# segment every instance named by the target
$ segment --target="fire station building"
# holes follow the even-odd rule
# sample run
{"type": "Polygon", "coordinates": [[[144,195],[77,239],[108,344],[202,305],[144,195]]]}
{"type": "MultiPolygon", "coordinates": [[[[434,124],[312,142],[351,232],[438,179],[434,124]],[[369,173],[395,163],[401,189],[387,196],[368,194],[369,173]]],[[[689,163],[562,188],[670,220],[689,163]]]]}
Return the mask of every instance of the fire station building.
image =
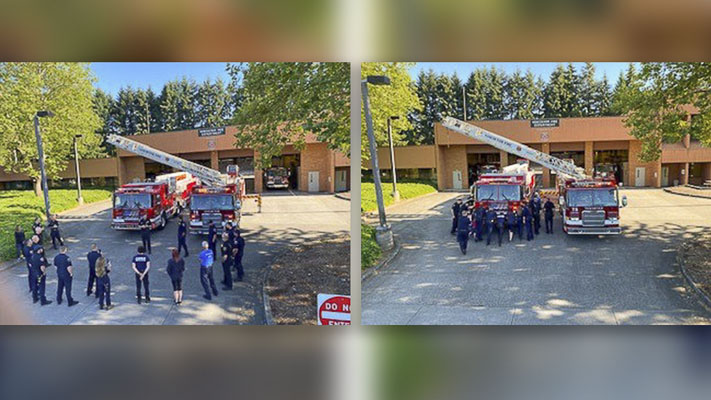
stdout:
{"type": "MultiPolygon", "coordinates": [[[[238,149],[234,147],[236,128],[232,126],[225,127],[154,133],[143,135],[130,136],[131,139],[163,151],[220,171],[224,173],[228,165],[235,164],[239,166],[241,175],[245,179],[248,192],[261,192],[265,190],[263,179],[264,171],[254,167],[254,160],[260,155],[253,149],[238,149]]],[[[329,149],[326,143],[319,142],[314,135],[309,134],[302,149],[298,149],[289,144],[283,149],[282,154],[272,159],[272,167],[285,167],[290,173],[289,181],[292,189],[305,192],[323,192],[332,193],[350,190],[350,161],[344,154],[329,149]]],[[[137,180],[149,179],[164,173],[173,172],[172,168],[152,161],[123,150],[117,149],[117,156],[112,158],[80,160],[82,183],[88,185],[117,186],[137,180]]],[[[0,171],[0,189],[28,189],[33,187],[29,177],[0,171]]],[[[60,174],[62,180],[53,182],[52,186],[58,187],[65,186],[74,187],[75,171],[74,162],[70,161],[64,172],[60,174]]]]}
{"type": "MultiPolygon", "coordinates": [[[[661,158],[653,162],[641,162],[638,158],[641,148],[641,142],[631,136],[621,117],[581,117],[538,120],[500,120],[470,121],[475,125],[561,159],[571,159],[590,174],[597,170],[614,174],[623,186],[660,187],[689,184],[701,185],[711,179],[711,148],[702,147],[700,143],[687,137],[681,143],[663,144],[661,158]]],[[[399,177],[436,179],[439,190],[458,190],[468,188],[480,173],[490,168],[499,168],[515,163],[518,157],[477,141],[462,134],[448,129],[438,123],[434,127],[435,144],[427,146],[410,146],[396,148],[395,159],[399,177]]],[[[533,163],[532,168],[538,172],[538,178],[542,187],[552,187],[555,183],[554,172],[533,163]]],[[[390,167],[389,150],[381,147],[378,154],[379,165],[384,175],[388,176],[390,167]]],[[[364,163],[364,168],[371,169],[370,161],[364,163]]]]}

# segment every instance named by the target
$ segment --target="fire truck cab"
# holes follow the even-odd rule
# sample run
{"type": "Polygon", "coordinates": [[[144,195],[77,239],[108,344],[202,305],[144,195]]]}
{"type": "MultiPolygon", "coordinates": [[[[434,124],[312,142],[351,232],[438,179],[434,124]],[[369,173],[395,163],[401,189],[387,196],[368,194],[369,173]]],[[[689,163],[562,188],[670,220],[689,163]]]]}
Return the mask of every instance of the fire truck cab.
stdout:
{"type": "Polygon", "coordinates": [[[242,199],[245,194],[245,181],[239,177],[239,168],[232,165],[227,168],[228,175],[224,177],[226,186],[199,186],[193,187],[191,197],[189,230],[191,234],[208,234],[210,222],[214,222],[217,232],[221,233],[228,222],[239,226],[241,217],[242,199]]]}
{"type": "Polygon", "coordinates": [[[485,205],[493,209],[499,214],[505,214],[509,210],[516,211],[525,204],[524,203],[530,199],[534,191],[535,181],[533,172],[528,167],[528,161],[521,159],[518,163],[504,168],[502,173],[492,173],[482,174],[479,179],[471,188],[471,194],[475,207],[480,207],[485,205]]]}
{"type": "Polygon", "coordinates": [[[272,167],[267,169],[264,173],[264,181],[267,189],[289,189],[289,171],[284,167],[272,167]]]}
{"type": "Polygon", "coordinates": [[[558,187],[560,211],[562,218],[564,231],[569,234],[621,234],[620,221],[620,209],[627,205],[627,199],[625,195],[620,199],[618,188],[614,178],[593,178],[586,180],[578,180],[570,178],[558,180],[558,187]]]}
{"type": "Polygon", "coordinates": [[[117,230],[140,230],[139,221],[144,216],[151,222],[151,229],[162,229],[166,226],[168,218],[177,214],[179,210],[175,198],[175,194],[169,190],[167,182],[142,182],[123,185],[113,193],[113,211],[111,227],[117,230]]]}

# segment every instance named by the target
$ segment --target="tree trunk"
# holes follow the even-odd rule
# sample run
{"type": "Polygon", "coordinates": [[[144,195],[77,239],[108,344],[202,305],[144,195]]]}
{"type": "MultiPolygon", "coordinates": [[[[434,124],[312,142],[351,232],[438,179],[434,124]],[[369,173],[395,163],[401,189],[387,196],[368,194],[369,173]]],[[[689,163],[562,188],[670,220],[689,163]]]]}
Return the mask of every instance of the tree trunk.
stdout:
{"type": "Polygon", "coordinates": [[[36,196],[40,197],[43,196],[43,192],[42,188],[41,179],[37,178],[34,181],[34,189],[36,196]]]}

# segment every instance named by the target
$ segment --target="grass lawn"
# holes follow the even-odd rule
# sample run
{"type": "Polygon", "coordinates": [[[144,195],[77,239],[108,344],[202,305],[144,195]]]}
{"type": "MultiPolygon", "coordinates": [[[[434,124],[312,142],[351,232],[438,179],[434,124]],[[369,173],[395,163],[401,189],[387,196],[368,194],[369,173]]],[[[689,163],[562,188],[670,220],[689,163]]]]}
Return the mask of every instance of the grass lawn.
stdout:
{"type": "MultiPolygon", "coordinates": [[[[40,216],[44,218],[44,201],[42,196],[37,197],[32,190],[26,191],[11,190],[13,191],[0,191],[0,261],[15,259],[14,230],[16,225],[21,225],[24,229],[27,238],[31,237],[31,227],[35,217],[40,216]]],[[[51,209],[54,214],[77,206],[76,195],[76,189],[59,189],[50,191],[50,199],[51,209]]],[[[107,189],[86,189],[81,192],[86,204],[110,198],[112,192],[107,189]]]]}
{"type": "Polygon", "coordinates": [[[369,225],[361,224],[361,269],[364,270],[371,267],[376,264],[382,253],[380,246],[377,243],[375,239],[375,228],[369,225]]]}
{"type": "MultiPolygon", "coordinates": [[[[398,182],[397,186],[400,194],[400,199],[404,200],[413,198],[437,191],[435,184],[408,182],[398,182]]],[[[363,213],[377,210],[377,203],[375,193],[374,184],[371,182],[361,182],[361,205],[363,213]]],[[[392,186],[388,183],[383,183],[383,189],[384,203],[386,207],[394,202],[391,193],[392,186]]]]}

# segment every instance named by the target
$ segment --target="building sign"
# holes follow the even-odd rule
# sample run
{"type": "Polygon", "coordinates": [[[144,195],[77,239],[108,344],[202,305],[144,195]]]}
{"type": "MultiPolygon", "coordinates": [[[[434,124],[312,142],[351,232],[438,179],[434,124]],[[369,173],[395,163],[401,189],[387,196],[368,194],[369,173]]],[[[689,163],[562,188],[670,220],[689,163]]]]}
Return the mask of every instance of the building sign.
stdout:
{"type": "Polygon", "coordinates": [[[205,137],[223,135],[225,134],[225,127],[219,127],[217,128],[204,128],[198,129],[198,136],[201,137],[205,137]]]}
{"type": "Polygon", "coordinates": [[[317,313],[318,325],[351,325],[350,300],[350,296],[327,294],[323,294],[319,293],[317,296],[317,313]]]}
{"type": "Polygon", "coordinates": [[[558,127],[559,125],[559,119],[555,118],[556,119],[546,119],[530,120],[530,127],[533,128],[539,128],[558,127]]]}

